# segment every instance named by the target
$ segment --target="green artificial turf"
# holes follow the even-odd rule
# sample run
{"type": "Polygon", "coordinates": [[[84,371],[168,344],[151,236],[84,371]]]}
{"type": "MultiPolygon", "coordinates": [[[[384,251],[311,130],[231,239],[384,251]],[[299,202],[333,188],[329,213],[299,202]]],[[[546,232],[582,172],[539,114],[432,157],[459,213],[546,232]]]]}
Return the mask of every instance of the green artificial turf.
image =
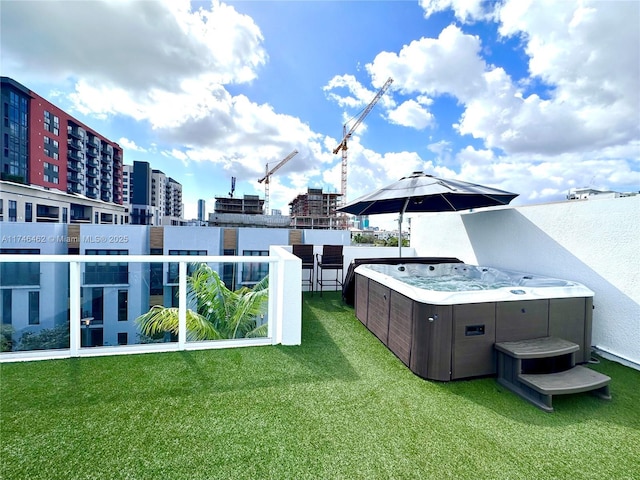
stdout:
{"type": "Polygon", "coordinates": [[[183,478],[348,479],[502,478],[509,479],[640,479],[640,372],[605,360],[591,367],[612,377],[610,402],[585,394],[554,397],[555,413],[546,414],[498,385],[493,378],[442,383],[424,381],[413,374],[355,319],[353,309],[342,304],[337,293],[303,297],[303,345],[120,356],[5,364],[1,365],[1,479],[179,479],[183,478]]]}

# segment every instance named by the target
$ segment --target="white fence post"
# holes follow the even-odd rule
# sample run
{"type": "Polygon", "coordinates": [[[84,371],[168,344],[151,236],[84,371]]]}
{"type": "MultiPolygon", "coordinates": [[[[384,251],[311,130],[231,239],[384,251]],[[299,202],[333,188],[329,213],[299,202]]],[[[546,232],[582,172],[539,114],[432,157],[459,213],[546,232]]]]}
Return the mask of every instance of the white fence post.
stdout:
{"type": "Polygon", "coordinates": [[[70,354],[72,357],[79,356],[79,352],[81,347],[81,296],[81,262],[69,261],[69,284],[70,306],[69,324],[70,332],[70,354]]]}
{"type": "Polygon", "coordinates": [[[179,264],[179,310],[178,312],[179,316],[179,325],[178,346],[179,350],[185,350],[187,337],[186,317],[187,303],[186,295],[187,285],[187,263],[182,260],[179,264]]]}

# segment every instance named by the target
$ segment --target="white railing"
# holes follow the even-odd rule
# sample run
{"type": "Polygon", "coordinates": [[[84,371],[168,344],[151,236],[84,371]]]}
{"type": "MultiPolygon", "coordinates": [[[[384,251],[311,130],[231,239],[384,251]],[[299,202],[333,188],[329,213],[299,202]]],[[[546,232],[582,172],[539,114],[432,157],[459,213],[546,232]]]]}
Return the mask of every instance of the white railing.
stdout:
{"type": "MultiPolygon", "coordinates": [[[[301,260],[282,247],[271,246],[269,256],[232,256],[126,255],[0,255],[0,263],[60,263],[69,265],[69,277],[68,316],[70,329],[69,334],[69,348],[7,352],[0,353],[0,362],[60,358],[204,349],[280,344],[296,345],[301,343],[301,260]],[[179,331],[177,342],[153,343],[111,346],[89,347],[81,345],[82,323],[82,303],[81,299],[82,277],[82,265],[88,263],[126,263],[130,264],[141,263],[179,263],[178,302],[179,331]],[[208,341],[187,341],[187,265],[194,262],[211,264],[248,263],[269,263],[269,288],[267,314],[268,332],[266,337],[208,341]]],[[[0,278],[0,289],[4,290],[24,287],[10,287],[8,281],[0,278]]],[[[33,288],[46,289],[45,283],[54,279],[41,278],[38,286],[33,288]]]]}

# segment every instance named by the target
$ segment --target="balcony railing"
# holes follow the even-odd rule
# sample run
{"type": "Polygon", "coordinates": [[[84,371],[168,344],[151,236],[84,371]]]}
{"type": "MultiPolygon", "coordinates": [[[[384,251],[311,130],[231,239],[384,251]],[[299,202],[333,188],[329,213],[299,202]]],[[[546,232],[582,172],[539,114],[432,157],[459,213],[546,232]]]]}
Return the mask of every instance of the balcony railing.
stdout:
{"type": "Polygon", "coordinates": [[[82,150],[84,147],[83,143],[81,141],[71,138],[70,137],[67,141],[68,145],[69,146],[77,150],[82,150]]]}
{"type": "Polygon", "coordinates": [[[84,141],[85,135],[85,130],[79,127],[69,127],[68,130],[68,135],[72,136],[73,137],[84,141]]]}
{"type": "Polygon", "coordinates": [[[71,149],[69,149],[67,154],[67,158],[73,160],[75,160],[81,162],[84,160],[84,154],[81,152],[76,151],[71,149]]]}
{"type": "MultiPolygon", "coordinates": [[[[9,342],[4,342],[0,362],[90,356],[174,351],[278,344],[297,345],[301,339],[301,261],[282,247],[272,246],[268,257],[225,256],[198,256],[197,261],[206,263],[216,270],[223,264],[265,263],[269,265],[269,280],[267,306],[264,314],[256,318],[256,325],[267,324],[266,337],[219,340],[192,340],[187,329],[187,310],[196,308],[187,295],[188,265],[196,259],[192,256],[120,255],[16,255],[0,254],[0,264],[15,269],[15,265],[21,263],[29,265],[24,271],[32,272],[27,285],[17,287],[7,282],[5,274],[0,279],[0,290],[3,294],[3,306],[19,300],[30,306],[23,312],[15,308],[11,309],[13,317],[4,323],[2,333],[9,342]],[[149,287],[154,281],[150,265],[159,264],[166,270],[170,263],[178,263],[178,285],[160,285],[166,306],[177,306],[177,334],[150,338],[141,333],[135,319],[149,311],[151,305],[157,305],[158,299],[149,287]]],[[[101,240],[98,236],[87,236],[82,242],[91,242],[101,240]]]]}

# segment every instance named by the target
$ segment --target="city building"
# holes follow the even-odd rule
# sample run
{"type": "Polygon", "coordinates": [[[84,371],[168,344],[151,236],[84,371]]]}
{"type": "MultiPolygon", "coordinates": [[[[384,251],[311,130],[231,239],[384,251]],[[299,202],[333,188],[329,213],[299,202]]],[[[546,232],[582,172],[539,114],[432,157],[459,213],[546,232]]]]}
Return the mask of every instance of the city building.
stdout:
{"type": "Polygon", "coordinates": [[[132,225],[181,225],[186,223],[183,218],[182,185],[170,177],[168,177],[160,170],[152,169],[149,163],[144,161],[134,161],[133,166],[125,166],[125,173],[124,178],[126,197],[128,202],[132,225]]]}
{"type": "Polygon", "coordinates": [[[607,190],[599,190],[587,187],[582,188],[572,188],[567,195],[567,200],[580,200],[595,199],[618,198],[633,196],[638,194],[635,192],[618,192],[607,190]]]}
{"type": "Polygon", "coordinates": [[[197,220],[200,222],[206,222],[206,204],[205,200],[201,199],[198,200],[197,220]]]}
{"type": "MultiPolygon", "coordinates": [[[[214,228],[137,225],[72,225],[60,223],[35,223],[14,222],[2,224],[2,246],[0,254],[85,255],[95,256],[97,261],[84,263],[81,268],[81,316],[83,323],[82,346],[91,346],[139,344],[150,340],[140,335],[135,319],[155,305],[178,306],[178,262],[101,262],[99,257],[134,255],[246,256],[259,257],[269,256],[269,245],[286,245],[296,243],[329,244],[349,244],[349,236],[340,231],[309,231],[266,228],[214,228]]],[[[11,327],[14,347],[18,347],[24,334],[34,335],[57,328],[68,328],[69,314],[69,268],[65,263],[39,262],[35,263],[3,262],[0,266],[0,326],[11,327]]],[[[252,286],[269,273],[269,264],[258,262],[212,264],[228,288],[236,290],[243,286],[252,286]]],[[[190,264],[187,271],[193,271],[194,266],[190,264]]]]}
{"type": "Polygon", "coordinates": [[[231,196],[227,197],[221,196],[215,198],[214,212],[209,214],[208,221],[209,226],[228,227],[249,227],[286,228],[290,228],[290,219],[288,216],[276,215],[264,215],[263,209],[265,201],[256,195],[245,195],[242,197],[235,198],[231,196]]]}
{"type": "Polygon", "coordinates": [[[290,208],[291,228],[320,229],[342,229],[346,228],[346,217],[338,216],[336,210],[339,205],[341,194],[335,193],[324,193],[322,189],[312,188],[308,188],[307,193],[298,195],[293,201],[289,203],[290,208]]]}
{"type": "Polygon", "coordinates": [[[94,223],[126,223],[123,206],[123,152],[117,143],[111,141],[59,108],[11,78],[1,76],[0,83],[3,121],[0,127],[0,134],[2,138],[2,153],[0,162],[0,212],[6,204],[8,221],[63,222],[94,223]]]}

